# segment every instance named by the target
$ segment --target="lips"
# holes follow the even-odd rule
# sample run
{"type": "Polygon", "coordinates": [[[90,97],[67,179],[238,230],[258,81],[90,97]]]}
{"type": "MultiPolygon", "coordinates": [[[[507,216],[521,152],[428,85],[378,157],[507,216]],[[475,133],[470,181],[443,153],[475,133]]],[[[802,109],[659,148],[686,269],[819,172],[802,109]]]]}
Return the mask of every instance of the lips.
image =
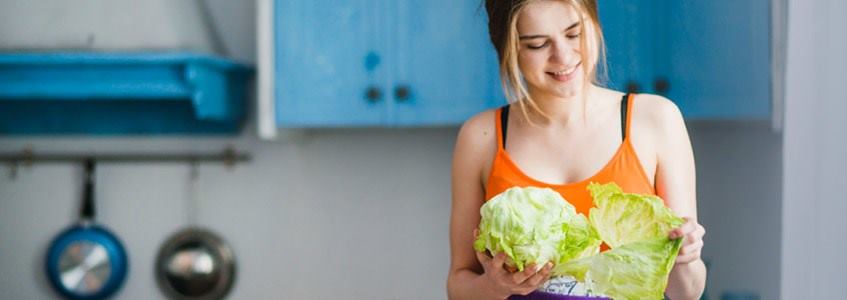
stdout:
{"type": "Polygon", "coordinates": [[[554,79],[554,80],[562,82],[566,82],[572,79],[577,74],[576,72],[581,64],[581,62],[568,69],[566,69],[554,72],[545,72],[550,76],[554,79]]]}

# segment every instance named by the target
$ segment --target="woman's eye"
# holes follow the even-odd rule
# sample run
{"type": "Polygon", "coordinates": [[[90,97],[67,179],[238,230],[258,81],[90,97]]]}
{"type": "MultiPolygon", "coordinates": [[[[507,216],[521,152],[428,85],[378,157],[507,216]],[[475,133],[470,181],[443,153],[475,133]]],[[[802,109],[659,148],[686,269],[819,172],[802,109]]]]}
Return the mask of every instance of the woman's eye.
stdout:
{"type": "Polygon", "coordinates": [[[565,36],[569,39],[575,39],[579,37],[581,33],[577,33],[573,34],[569,34],[565,36]]]}
{"type": "Polygon", "coordinates": [[[544,43],[539,45],[529,44],[526,46],[530,49],[540,49],[545,47],[550,43],[548,42],[544,42],[544,43]]]}

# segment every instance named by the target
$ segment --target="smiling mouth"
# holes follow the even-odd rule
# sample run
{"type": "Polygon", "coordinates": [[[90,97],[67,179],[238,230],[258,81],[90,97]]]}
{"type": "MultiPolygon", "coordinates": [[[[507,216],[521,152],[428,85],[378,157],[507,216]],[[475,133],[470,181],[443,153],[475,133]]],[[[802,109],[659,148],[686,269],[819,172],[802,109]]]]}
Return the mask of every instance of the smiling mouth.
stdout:
{"type": "Polygon", "coordinates": [[[573,78],[576,73],[576,71],[579,67],[581,64],[581,62],[568,69],[563,70],[554,72],[545,72],[549,75],[555,79],[555,80],[564,82],[569,80],[573,78]]]}

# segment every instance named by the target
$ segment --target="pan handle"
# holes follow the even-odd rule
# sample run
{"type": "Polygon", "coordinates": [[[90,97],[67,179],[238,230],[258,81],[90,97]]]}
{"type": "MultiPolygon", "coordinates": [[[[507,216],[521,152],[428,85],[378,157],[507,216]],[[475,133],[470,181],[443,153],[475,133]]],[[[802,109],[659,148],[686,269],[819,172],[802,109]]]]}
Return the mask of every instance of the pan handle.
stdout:
{"type": "Polygon", "coordinates": [[[81,219],[84,220],[93,221],[96,213],[94,203],[94,186],[95,164],[95,160],[92,158],[87,158],[85,161],[85,178],[83,196],[83,205],[81,209],[81,219]]]}

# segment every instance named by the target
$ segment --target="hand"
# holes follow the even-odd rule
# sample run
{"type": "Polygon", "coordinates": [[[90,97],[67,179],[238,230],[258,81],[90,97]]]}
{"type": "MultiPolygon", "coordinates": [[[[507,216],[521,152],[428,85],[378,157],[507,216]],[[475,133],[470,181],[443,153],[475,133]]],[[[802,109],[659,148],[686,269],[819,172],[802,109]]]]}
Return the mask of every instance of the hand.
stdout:
{"type": "MultiPolygon", "coordinates": [[[[484,269],[482,276],[486,277],[496,293],[504,298],[515,294],[526,295],[532,292],[549,279],[553,264],[549,262],[543,267],[539,268],[534,264],[528,264],[522,272],[511,272],[506,269],[505,263],[507,258],[506,254],[502,252],[498,253],[492,258],[487,253],[481,252],[476,252],[477,257],[484,269]]],[[[475,230],[474,237],[478,236],[478,230],[475,230]]]]}
{"type": "Polygon", "coordinates": [[[705,233],[704,227],[692,219],[685,217],[685,223],[678,228],[672,230],[669,234],[669,238],[672,239],[684,238],[683,242],[675,262],[677,264],[681,264],[690,263],[701,259],[701,251],[703,247],[703,237],[705,233]]]}

